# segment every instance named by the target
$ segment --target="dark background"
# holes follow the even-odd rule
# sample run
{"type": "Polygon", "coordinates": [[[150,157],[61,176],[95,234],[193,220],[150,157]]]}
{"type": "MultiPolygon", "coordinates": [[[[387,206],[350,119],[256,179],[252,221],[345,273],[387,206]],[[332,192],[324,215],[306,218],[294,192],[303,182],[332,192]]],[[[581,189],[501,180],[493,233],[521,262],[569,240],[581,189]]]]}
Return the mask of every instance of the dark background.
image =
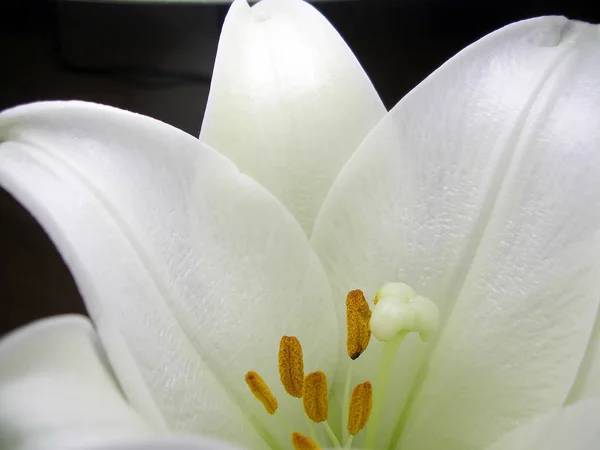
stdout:
{"type": "MultiPolygon", "coordinates": [[[[120,4],[10,0],[0,0],[0,109],[38,100],[77,99],[105,103],[151,116],[198,136],[206,101],[219,30],[227,10],[225,5],[120,4]]],[[[542,15],[555,14],[596,23],[600,22],[600,1],[527,0],[502,2],[447,0],[357,0],[314,3],[346,40],[369,75],[387,107],[391,108],[400,98],[436,68],[462,48],[491,31],[516,20],[542,15]]],[[[65,265],[42,229],[8,193],[0,190],[0,335],[35,318],[61,313],[85,311],[76,287],[65,265]]]]}

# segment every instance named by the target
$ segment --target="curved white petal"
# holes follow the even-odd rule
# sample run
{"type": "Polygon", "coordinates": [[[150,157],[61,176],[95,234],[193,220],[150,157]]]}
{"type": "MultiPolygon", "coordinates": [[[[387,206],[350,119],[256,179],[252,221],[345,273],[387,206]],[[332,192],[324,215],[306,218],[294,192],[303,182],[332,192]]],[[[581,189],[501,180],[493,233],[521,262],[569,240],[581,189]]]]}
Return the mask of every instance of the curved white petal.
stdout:
{"type": "MultiPolygon", "coordinates": [[[[272,196],[250,178],[240,174],[230,162],[194,138],[156,120],[112,108],[77,102],[53,102],[24,106],[2,113],[0,122],[0,183],[30,210],[48,232],[73,273],[120,382],[131,402],[156,426],[214,436],[259,448],[263,438],[273,435],[289,439],[249,392],[243,378],[247,370],[258,370],[279,395],[284,407],[287,400],[278,382],[277,353],[281,335],[297,335],[304,345],[307,369],[320,368],[331,371],[335,364],[337,338],[328,282],[300,227],[291,215],[272,196]]],[[[290,421],[303,421],[300,408],[281,408],[290,421]]]]}
{"type": "MultiPolygon", "coordinates": [[[[598,28],[554,16],[517,23],[491,34],[453,58],[406,97],[372,133],[340,174],[317,220],[312,241],[329,274],[338,297],[351,288],[361,288],[371,295],[386,281],[405,281],[439,305],[444,328],[440,339],[427,347],[414,336],[403,346],[395,375],[398,391],[389,394],[388,409],[405,411],[398,424],[396,411],[386,415],[387,427],[396,426],[406,448],[480,448],[519,422],[563,403],[573,383],[596,317],[600,290],[597,274],[599,269],[600,194],[597,187],[600,176],[600,105],[598,45],[598,28]],[[424,356],[435,353],[427,366],[422,366],[424,356]]],[[[362,363],[375,365],[368,355],[362,363]]]]}
{"type": "Polygon", "coordinates": [[[73,448],[81,445],[110,443],[115,440],[130,439],[151,434],[152,430],[128,405],[113,378],[99,347],[98,339],[88,320],[80,316],[58,316],[36,322],[11,333],[0,341],[0,447],[4,450],[49,450],[73,448]]]}
{"type": "Polygon", "coordinates": [[[600,416],[600,398],[593,398],[576,404],[566,408],[552,411],[527,423],[508,433],[489,446],[484,450],[562,450],[566,449],[573,450],[597,450],[600,446],[600,428],[597,421],[600,416]]]}
{"type": "Polygon", "coordinates": [[[371,82],[349,48],[328,21],[310,5],[300,0],[264,0],[251,8],[244,0],[239,0],[233,3],[224,24],[219,44],[207,107],[200,136],[202,140],[233,160],[243,172],[252,176],[272,192],[297,218],[307,233],[311,231],[314,219],[336,175],[370,130],[386,112],[371,82]]]}
{"type": "Polygon", "coordinates": [[[88,445],[82,445],[77,447],[65,448],[61,448],[61,450],[238,450],[241,448],[218,441],[197,437],[189,437],[171,436],[167,437],[161,436],[161,437],[126,439],[115,440],[107,444],[97,444],[91,443],[88,445]]]}
{"type": "Polygon", "coordinates": [[[583,360],[576,379],[573,385],[566,403],[571,404],[592,397],[600,397],[600,320],[598,320],[599,315],[597,313],[597,320],[583,360]]]}

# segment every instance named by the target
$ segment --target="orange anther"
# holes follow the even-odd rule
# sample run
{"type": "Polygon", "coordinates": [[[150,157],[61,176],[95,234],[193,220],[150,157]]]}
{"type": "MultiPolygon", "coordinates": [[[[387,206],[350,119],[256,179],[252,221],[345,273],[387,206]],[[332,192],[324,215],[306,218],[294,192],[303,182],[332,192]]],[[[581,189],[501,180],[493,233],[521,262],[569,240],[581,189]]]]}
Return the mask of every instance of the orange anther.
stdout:
{"type": "Polygon", "coordinates": [[[346,304],[347,334],[347,351],[350,358],[354,360],[360,356],[366,349],[369,343],[371,334],[370,329],[370,322],[371,312],[362,290],[354,290],[347,293],[346,304]]]}
{"type": "Polygon", "coordinates": [[[361,430],[365,428],[371,412],[372,406],[372,387],[370,382],[368,381],[356,386],[353,391],[350,400],[348,422],[347,427],[350,434],[355,435],[361,430]]]}
{"type": "Polygon", "coordinates": [[[326,375],[320,371],[309,373],[304,379],[303,394],[303,404],[306,415],[313,421],[319,423],[327,420],[328,416],[328,389],[326,375]]]}
{"type": "Polygon", "coordinates": [[[320,450],[320,448],[313,440],[306,436],[298,432],[292,432],[292,444],[295,450],[320,450]]]}
{"type": "Polygon", "coordinates": [[[245,376],[245,380],[251,391],[254,395],[263,405],[268,414],[273,415],[278,407],[278,402],[267,385],[259,374],[253,371],[249,371],[245,376]]]}
{"type": "Polygon", "coordinates": [[[304,378],[304,373],[302,349],[300,342],[296,337],[284,336],[280,340],[279,355],[279,372],[281,381],[287,393],[298,398],[302,398],[302,393],[304,378]]]}

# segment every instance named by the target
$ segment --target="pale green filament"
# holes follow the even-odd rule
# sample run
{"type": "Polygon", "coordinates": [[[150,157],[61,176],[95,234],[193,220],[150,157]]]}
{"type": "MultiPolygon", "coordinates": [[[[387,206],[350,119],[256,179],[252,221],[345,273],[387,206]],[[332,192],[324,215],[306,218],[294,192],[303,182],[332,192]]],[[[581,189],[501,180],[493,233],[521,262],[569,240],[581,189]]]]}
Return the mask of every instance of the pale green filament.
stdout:
{"type": "MultiPolygon", "coordinates": [[[[389,449],[395,449],[400,438],[403,430],[406,424],[406,421],[411,410],[413,405],[413,402],[418,391],[420,386],[422,386],[422,381],[415,390],[413,389],[408,399],[402,412],[395,425],[391,440],[388,446],[389,449]]],[[[419,377],[420,381],[424,378],[419,377]]]]}
{"type": "Polygon", "coordinates": [[[341,445],[337,437],[331,428],[328,422],[326,421],[325,421],[321,423],[323,423],[326,431],[331,441],[335,448],[340,449],[342,449],[341,445]]]}
{"type": "Polygon", "coordinates": [[[349,439],[349,433],[347,427],[343,425],[347,423],[349,415],[349,408],[351,391],[351,387],[353,371],[354,366],[352,361],[351,361],[348,368],[344,388],[343,407],[342,426],[343,440],[349,439]]]}
{"type": "Polygon", "coordinates": [[[318,439],[317,438],[316,432],[312,421],[309,417],[305,415],[306,420],[309,431],[310,436],[313,441],[317,442],[318,439]]]}
{"type": "Polygon", "coordinates": [[[354,438],[354,435],[349,435],[349,436],[344,447],[345,450],[350,450],[351,448],[352,443],[354,438]]]}
{"type": "Polygon", "coordinates": [[[273,415],[282,427],[283,428],[290,434],[294,431],[292,427],[286,419],[280,414],[275,413],[274,415],[273,415]]]}
{"type": "Polygon", "coordinates": [[[376,441],[381,411],[385,397],[386,390],[389,378],[398,349],[404,338],[408,333],[408,331],[404,331],[397,334],[395,338],[389,341],[384,344],[373,389],[373,406],[371,416],[366,431],[365,448],[375,448],[375,441],[376,441]]]}

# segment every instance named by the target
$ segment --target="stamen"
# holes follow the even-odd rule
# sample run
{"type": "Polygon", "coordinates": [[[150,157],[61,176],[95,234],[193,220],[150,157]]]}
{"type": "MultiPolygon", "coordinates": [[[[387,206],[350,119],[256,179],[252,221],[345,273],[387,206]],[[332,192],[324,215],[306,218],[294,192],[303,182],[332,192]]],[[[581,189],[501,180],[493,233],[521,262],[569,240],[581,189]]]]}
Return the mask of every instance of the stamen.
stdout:
{"type": "Polygon", "coordinates": [[[295,450],[320,450],[320,448],[315,441],[304,435],[298,432],[292,432],[292,444],[295,450]]]}
{"type": "Polygon", "coordinates": [[[350,405],[347,428],[351,435],[356,435],[361,430],[365,428],[371,412],[372,406],[372,387],[370,382],[368,381],[356,386],[353,391],[351,396],[350,405]]]}
{"type": "Polygon", "coordinates": [[[291,336],[283,336],[280,341],[279,354],[279,372],[281,381],[287,393],[298,398],[302,398],[302,392],[304,380],[304,371],[302,349],[300,342],[296,337],[291,336]]]}
{"type": "Polygon", "coordinates": [[[353,360],[357,359],[366,349],[369,343],[371,332],[369,323],[371,318],[371,312],[362,290],[354,290],[347,293],[346,306],[347,330],[347,350],[349,357],[353,360]]]}
{"type": "Polygon", "coordinates": [[[268,414],[273,415],[278,407],[278,402],[267,385],[257,372],[253,371],[249,371],[245,376],[245,381],[253,394],[263,405],[268,414]]]}
{"type": "Polygon", "coordinates": [[[328,416],[328,393],[327,380],[325,374],[319,370],[308,374],[304,379],[303,392],[302,396],[305,413],[312,421],[319,423],[327,420],[328,416]]]}

